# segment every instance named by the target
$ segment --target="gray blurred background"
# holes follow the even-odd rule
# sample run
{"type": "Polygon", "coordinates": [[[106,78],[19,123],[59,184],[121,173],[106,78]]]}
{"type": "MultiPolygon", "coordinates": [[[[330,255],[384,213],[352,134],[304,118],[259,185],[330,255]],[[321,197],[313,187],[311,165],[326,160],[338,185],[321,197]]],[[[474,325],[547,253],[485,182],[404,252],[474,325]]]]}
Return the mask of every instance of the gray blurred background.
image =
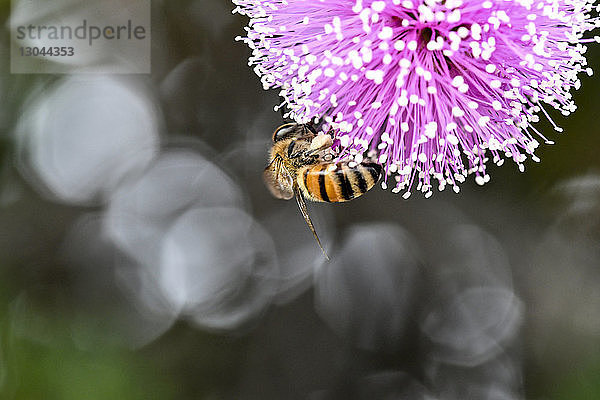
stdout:
{"type": "MultiPolygon", "coordinates": [[[[527,162],[524,174],[508,161],[502,168],[491,166],[492,181],[481,188],[469,178],[458,195],[449,190],[425,199],[416,195],[407,200],[377,187],[356,201],[341,205],[309,204],[310,213],[332,261],[327,264],[294,203],[272,199],[261,179],[272,132],[283,120],[272,108],[279,102],[276,91],[265,92],[247,63],[249,49],[234,40],[247,22],[227,0],[152,1],[152,75],[76,75],[30,75],[9,74],[9,29],[0,36],[0,187],[0,399],[388,399],[427,400],[600,399],[600,174],[598,109],[600,80],[582,75],[583,88],[574,94],[580,109],[568,119],[552,114],[566,132],[558,135],[545,121],[538,126],[557,145],[540,148],[541,163],[527,162]]],[[[592,47],[587,54],[592,68],[600,69],[600,51],[592,47]]],[[[9,1],[0,1],[0,12],[6,28],[11,18],[9,1]]],[[[87,2],[72,1],[57,12],[76,13],[87,2]]]]}

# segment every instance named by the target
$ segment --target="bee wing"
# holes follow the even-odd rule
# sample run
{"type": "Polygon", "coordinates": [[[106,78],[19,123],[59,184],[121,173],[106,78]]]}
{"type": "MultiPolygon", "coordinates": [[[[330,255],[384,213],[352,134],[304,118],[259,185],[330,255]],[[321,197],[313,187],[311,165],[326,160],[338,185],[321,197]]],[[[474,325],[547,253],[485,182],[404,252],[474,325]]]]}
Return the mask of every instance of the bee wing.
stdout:
{"type": "Polygon", "coordinates": [[[266,167],[263,173],[263,180],[273,196],[280,199],[289,200],[294,196],[293,185],[293,178],[281,162],[281,160],[276,158],[266,167]]]}

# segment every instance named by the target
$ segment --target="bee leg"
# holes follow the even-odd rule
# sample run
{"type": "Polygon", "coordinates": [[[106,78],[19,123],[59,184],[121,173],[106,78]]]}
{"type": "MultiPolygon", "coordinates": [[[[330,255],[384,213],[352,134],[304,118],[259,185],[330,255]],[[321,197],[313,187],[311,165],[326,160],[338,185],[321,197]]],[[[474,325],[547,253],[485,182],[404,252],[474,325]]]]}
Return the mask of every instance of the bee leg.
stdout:
{"type": "Polygon", "coordinates": [[[326,149],[331,147],[331,141],[326,141],[322,143],[317,147],[308,149],[307,150],[303,149],[298,151],[294,151],[296,148],[296,141],[291,141],[287,149],[287,154],[289,159],[304,158],[308,162],[317,162],[320,152],[326,149]]]}
{"type": "Polygon", "coordinates": [[[303,152],[302,156],[306,158],[311,158],[318,157],[318,153],[327,147],[323,147],[323,148],[314,149],[310,150],[307,150],[303,152]]]}
{"type": "Polygon", "coordinates": [[[330,259],[327,254],[323,247],[317,234],[313,224],[309,216],[304,198],[297,185],[294,185],[293,189],[298,205],[303,216],[309,228],[313,234],[316,240],[326,259],[329,261],[330,259]]]}
{"type": "Polygon", "coordinates": [[[310,150],[306,150],[308,151],[300,151],[296,153],[294,153],[289,157],[288,158],[292,160],[293,159],[301,159],[297,162],[301,165],[309,165],[317,163],[319,160],[319,154],[316,153],[310,150]]]}
{"type": "Polygon", "coordinates": [[[287,149],[287,155],[289,159],[293,159],[298,158],[304,155],[305,151],[303,150],[298,151],[294,152],[294,150],[296,147],[296,141],[292,140],[289,145],[287,149]]]}
{"type": "Polygon", "coordinates": [[[296,147],[296,141],[292,141],[289,145],[287,149],[287,155],[289,159],[294,159],[301,158],[306,162],[310,163],[316,160],[317,155],[314,151],[301,149],[294,152],[294,150],[296,147]]]}
{"type": "Polygon", "coordinates": [[[302,150],[292,154],[287,157],[291,160],[295,160],[300,159],[295,162],[301,165],[310,165],[318,163],[320,158],[319,154],[317,154],[310,150],[302,150]]]}
{"type": "Polygon", "coordinates": [[[302,158],[302,164],[308,165],[310,164],[314,164],[318,162],[320,157],[319,153],[323,150],[330,147],[326,145],[318,148],[300,151],[289,155],[290,159],[298,158],[302,158]]]}

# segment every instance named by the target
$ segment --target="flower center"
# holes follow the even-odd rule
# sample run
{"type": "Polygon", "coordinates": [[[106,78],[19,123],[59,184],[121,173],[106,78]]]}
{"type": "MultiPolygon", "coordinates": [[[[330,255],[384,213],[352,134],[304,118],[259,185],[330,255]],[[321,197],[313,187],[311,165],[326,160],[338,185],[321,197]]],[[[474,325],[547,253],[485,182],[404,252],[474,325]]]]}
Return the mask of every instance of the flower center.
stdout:
{"type": "Polygon", "coordinates": [[[431,40],[433,32],[432,28],[428,27],[426,27],[419,30],[417,35],[418,39],[418,44],[423,47],[425,47],[430,40],[431,40]]]}

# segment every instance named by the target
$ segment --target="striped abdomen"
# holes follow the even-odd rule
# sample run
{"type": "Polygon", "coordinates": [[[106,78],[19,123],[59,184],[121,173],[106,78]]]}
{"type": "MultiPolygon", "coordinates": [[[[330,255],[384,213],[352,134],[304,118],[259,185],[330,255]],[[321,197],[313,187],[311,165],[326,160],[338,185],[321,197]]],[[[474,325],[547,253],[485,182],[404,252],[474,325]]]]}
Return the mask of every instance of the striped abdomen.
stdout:
{"type": "Polygon", "coordinates": [[[314,201],[331,202],[342,202],[351,200],[362,195],[374,186],[381,176],[382,168],[379,164],[371,163],[364,163],[351,167],[345,162],[338,163],[325,163],[307,166],[299,169],[296,177],[298,185],[307,198],[314,201]]]}

